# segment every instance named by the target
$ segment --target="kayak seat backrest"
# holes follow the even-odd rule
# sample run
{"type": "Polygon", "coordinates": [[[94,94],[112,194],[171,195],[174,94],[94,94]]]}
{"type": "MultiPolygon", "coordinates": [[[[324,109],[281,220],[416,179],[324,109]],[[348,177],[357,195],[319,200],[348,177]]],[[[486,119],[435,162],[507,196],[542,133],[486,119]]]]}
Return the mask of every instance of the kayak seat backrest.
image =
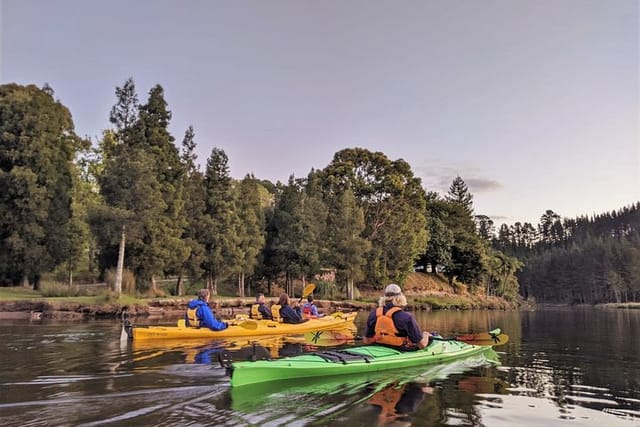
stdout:
{"type": "Polygon", "coordinates": [[[281,319],[280,313],[281,305],[277,304],[275,304],[271,306],[271,309],[272,317],[275,322],[282,322],[282,317],[281,319]]]}
{"type": "Polygon", "coordinates": [[[365,361],[367,364],[373,357],[369,355],[356,353],[345,350],[328,350],[326,351],[315,352],[311,354],[313,354],[320,357],[325,360],[329,362],[346,364],[351,361],[365,361]]]}

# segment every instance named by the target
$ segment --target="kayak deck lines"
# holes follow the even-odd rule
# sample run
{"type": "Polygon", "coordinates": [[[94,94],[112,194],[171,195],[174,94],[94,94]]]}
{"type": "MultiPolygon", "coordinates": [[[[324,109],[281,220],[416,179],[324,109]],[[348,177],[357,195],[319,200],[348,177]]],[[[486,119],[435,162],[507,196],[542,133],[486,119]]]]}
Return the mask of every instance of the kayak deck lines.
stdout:
{"type": "Polygon", "coordinates": [[[346,364],[350,361],[365,361],[365,363],[370,363],[374,356],[349,351],[347,350],[327,350],[311,353],[312,354],[318,356],[328,362],[334,363],[338,363],[346,364]]]}

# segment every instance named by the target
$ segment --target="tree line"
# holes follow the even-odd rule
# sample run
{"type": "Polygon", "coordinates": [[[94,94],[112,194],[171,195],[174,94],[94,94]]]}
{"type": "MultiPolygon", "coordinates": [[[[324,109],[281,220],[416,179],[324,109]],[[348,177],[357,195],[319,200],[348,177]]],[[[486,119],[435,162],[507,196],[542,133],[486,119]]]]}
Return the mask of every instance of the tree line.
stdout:
{"type": "Polygon", "coordinates": [[[524,298],[534,297],[537,302],[554,302],[574,304],[588,304],[610,302],[624,303],[640,301],[640,202],[621,209],[590,217],[564,218],[549,209],[541,216],[540,223],[535,227],[529,223],[516,223],[512,226],[502,225],[494,242],[494,247],[523,261],[525,267],[517,274],[524,298]]]}
{"type": "Polygon", "coordinates": [[[453,285],[513,300],[519,292],[518,272],[523,266],[512,249],[494,244],[493,223],[487,216],[473,214],[473,197],[461,177],[455,177],[446,195],[425,190],[407,162],[361,148],[348,148],[335,153],[331,162],[321,170],[311,170],[305,178],[290,177],[287,183],[264,181],[249,174],[240,180],[231,179],[227,155],[220,148],[213,148],[202,171],[197,162],[195,129],[187,128],[179,144],[169,131],[171,115],[160,84],[151,88],[146,99],[140,101],[132,78],[115,89],[115,103],[108,115],[111,125],[94,144],[75,133],[71,114],[48,86],[7,84],[0,86],[0,234],[0,283],[7,285],[28,284],[37,289],[44,273],[63,273],[69,284],[83,271],[94,271],[103,276],[118,265],[119,246],[124,245],[124,265],[135,279],[135,292],[156,291],[160,278],[176,278],[175,294],[183,294],[185,278],[204,284],[215,294],[220,284],[233,284],[239,295],[266,289],[279,282],[292,294],[294,280],[312,280],[325,271],[334,274],[337,296],[354,299],[359,285],[382,286],[389,281],[402,283],[409,272],[419,268],[442,272],[453,285]]]}

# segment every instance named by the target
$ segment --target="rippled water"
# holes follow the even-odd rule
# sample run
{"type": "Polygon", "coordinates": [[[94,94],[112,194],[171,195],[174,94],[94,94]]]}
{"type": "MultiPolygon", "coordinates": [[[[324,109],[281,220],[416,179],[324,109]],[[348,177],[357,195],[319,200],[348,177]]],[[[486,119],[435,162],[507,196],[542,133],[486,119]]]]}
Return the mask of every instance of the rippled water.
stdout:
{"type": "MultiPolygon", "coordinates": [[[[254,350],[247,339],[189,343],[161,342],[154,346],[120,341],[119,321],[93,321],[78,323],[3,321],[0,325],[0,422],[4,425],[36,426],[53,425],[181,425],[325,425],[370,426],[374,425],[595,426],[640,426],[640,310],[546,309],[529,312],[491,312],[487,311],[418,313],[417,317],[423,328],[446,336],[500,326],[510,336],[508,344],[495,348],[496,352],[452,363],[366,376],[338,377],[257,388],[240,392],[230,388],[226,370],[217,363],[217,354],[226,349],[238,358],[247,358],[254,350]]],[[[275,358],[318,349],[299,336],[290,340],[275,338],[259,341],[275,358]]],[[[361,334],[366,316],[363,312],[356,319],[361,334]]]]}

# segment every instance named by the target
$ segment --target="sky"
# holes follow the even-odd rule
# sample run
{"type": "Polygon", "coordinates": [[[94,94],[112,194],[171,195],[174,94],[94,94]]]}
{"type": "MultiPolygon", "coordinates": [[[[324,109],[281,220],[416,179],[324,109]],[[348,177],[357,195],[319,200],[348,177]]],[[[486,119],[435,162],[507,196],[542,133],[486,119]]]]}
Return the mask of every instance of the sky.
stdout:
{"type": "Polygon", "coordinates": [[[635,0],[485,0],[481,1],[419,0],[227,0],[207,1],[179,0],[95,1],[72,0],[0,0],[0,83],[51,85],[57,97],[72,113],[77,133],[96,140],[109,125],[109,111],[116,101],[115,88],[132,76],[142,103],[153,85],[161,84],[173,117],[169,128],[179,146],[187,126],[194,126],[199,160],[204,165],[214,147],[226,151],[232,176],[239,179],[252,172],[259,179],[287,182],[289,176],[304,177],[312,170],[325,168],[339,150],[356,147],[382,152],[391,160],[405,159],[427,190],[445,194],[454,178],[460,175],[473,194],[475,213],[490,216],[496,224],[528,221],[536,225],[547,208],[567,218],[613,211],[640,201],[639,81],[639,2],[635,0]]]}

